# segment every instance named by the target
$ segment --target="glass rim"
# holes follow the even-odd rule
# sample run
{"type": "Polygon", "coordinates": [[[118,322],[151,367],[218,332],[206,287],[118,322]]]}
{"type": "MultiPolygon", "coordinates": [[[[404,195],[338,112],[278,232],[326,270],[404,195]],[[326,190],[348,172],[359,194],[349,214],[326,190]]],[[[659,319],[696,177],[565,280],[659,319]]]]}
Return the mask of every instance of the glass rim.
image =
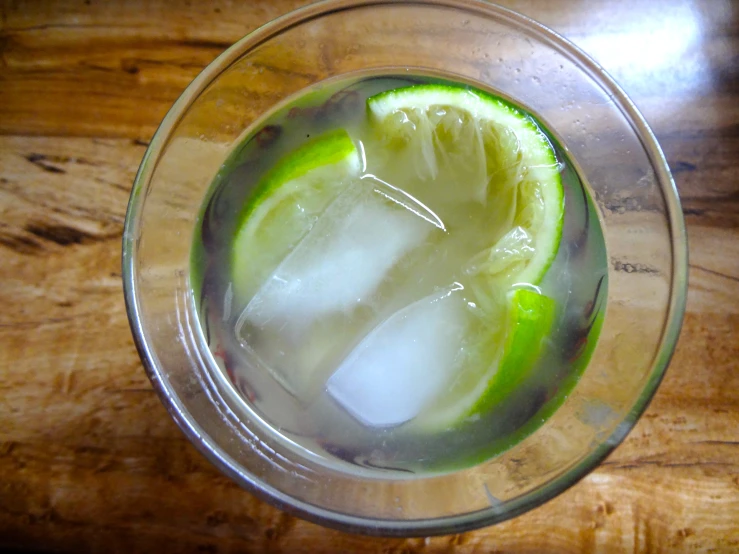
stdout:
{"type": "Polygon", "coordinates": [[[137,351],[154,389],[170,415],[189,440],[211,463],[245,489],[278,508],[312,522],[343,531],[363,534],[400,537],[440,535],[463,532],[494,524],[517,516],[554,498],[578,482],[599,465],[625,438],[648,406],[663,378],[673,354],[681,329],[687,301],[688,267],[687,235],[678,193],[662,150],[646,121],[629,97],[607,72],[585,52],[558,33],[526,16],[506,8],[480,0],[323,0],[289,12],[258,27],[237,41],[206,66],[190,83],[171,107],[153,135],[134,180],[125,218],[122,246],[122,275],[126,310],[137,351]],[[409,520],[378,519],[348,515],[298,500],[243,470],[207,435],[160,376],[163,366],[149,345],[138,302],[135,264],[138,242],[136,235],[146,188],[172,131],[191,105],[209,84],[241,56],[290,28],[333,13],[376,6],[392,5],[429,6],[465,10],[482,16],[496,16],[512,22],[537,34],[546,44],[573,61],[608,93],[634,130],[649,158],[666,205],[672,255],[672,269],[668,310],[647,382],[632,407],[611,435],[573,466],[534,491],[505,502],[506,510],[490,507],[461,515],[436,518],[409,520]]]}

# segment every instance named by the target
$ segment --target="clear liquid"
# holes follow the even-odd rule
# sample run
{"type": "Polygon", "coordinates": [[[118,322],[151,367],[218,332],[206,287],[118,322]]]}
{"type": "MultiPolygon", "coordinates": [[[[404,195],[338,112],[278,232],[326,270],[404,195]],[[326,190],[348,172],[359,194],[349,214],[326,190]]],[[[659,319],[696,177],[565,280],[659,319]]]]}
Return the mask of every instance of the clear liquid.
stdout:
{"type": "Polygon", "coordinates": [[[492,410],[430,433],[410,424],[383,426],[369,426],[347,412],[326,390],[325,384],[345,356],[372,327],[411,302],[429,295],[459,278],[458,271],[476,253],[490,245],[490,220],[477,202],[455,203],[454,191],[443,187],[420,188],[414,171],[406,167],[387,168],[380,163],[381,153],[373,149],[364,108],[366,98],[383,91],[422,82],[437,82],[441,79],[423,75],[405,74],[401,76],[376,75],[334,80],[306,90],[258,123],[218,173],[205,203],[194,240],[192,281],[203,331],[220,369],[244,401],[284,442],[325,463],[349,471],[381,473],[385,476],[443,472],[478,463],[522,440],[550,416],[573,388],[586,365],[597,337],[606,290],[607,260],[602,232],[591,200],[574,167],[553,139],[565,191],[565,215],[561,244],[555,260],[538,288],[557,303],[556,319],[540,357],[527,379],[492,410]],[[249,300],[234,297],[229,255],[241,211],[262,176],[282,157],[313,137],[336,127],[346,129],[354,139],[368,146],[364,153],[366,178],[392,184],[420,200],[450,228],[466,228],[464,233],[444,235],[444,240],[427,239],[402,266],[393,268],[380,287],[378,305],[341,315],[339,321],[323,321],[296,352],[285,348],[287,364],[300,363],[311,345],[321,344],[321,363],[314,364],[317,372],[298,382],[287,382],[255,361],[244,344],[258,339],[237,323],[249,300]],[[401,277],[410,271],[415,277],[411,284],[401,277]]]}

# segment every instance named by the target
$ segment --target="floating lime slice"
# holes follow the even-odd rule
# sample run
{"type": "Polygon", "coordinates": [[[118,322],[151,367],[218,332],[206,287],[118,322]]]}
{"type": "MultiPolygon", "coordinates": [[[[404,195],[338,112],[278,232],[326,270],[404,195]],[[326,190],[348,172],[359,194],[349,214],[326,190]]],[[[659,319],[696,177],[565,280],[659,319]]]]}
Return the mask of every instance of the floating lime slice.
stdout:
{"type": "Polygon", "coordinates": [[[540,356],[544,338],[550,333],[556,310],[552,299],[527,289],[515,288],[516,284],[538,284],[556,256],[561,238],[564,212],[564,195],[557,158],[550,142],[531,117],[505,101],[477,90],[449,85],[418,85],[384,92],[368,99],[368,114],[380,141],[392,153],[388,163],[415,167],[417,178],[440,181],[455,187],[455,194],[483,205],[488,217],[491,246],[479,252],[469,263],[461,280],[483,314],[480,321],[473,324],[460,368],[450,387],[413,423],[428,431],[454,427],[489,410],[499,403],[528,377],[540,356]]]}
{"type": "Polygon", "coordinates": [[[232,247],[231,265],[235,296],[242,301],[248,301],[290,251],[311,228],[318,217],[347,184],[349,177],[358,175],[361,170],[361,159],[353,142],[345,130],[339,129],[324,134],[308,142],[284,157],[263,177],[240,215],[232,247]]]}

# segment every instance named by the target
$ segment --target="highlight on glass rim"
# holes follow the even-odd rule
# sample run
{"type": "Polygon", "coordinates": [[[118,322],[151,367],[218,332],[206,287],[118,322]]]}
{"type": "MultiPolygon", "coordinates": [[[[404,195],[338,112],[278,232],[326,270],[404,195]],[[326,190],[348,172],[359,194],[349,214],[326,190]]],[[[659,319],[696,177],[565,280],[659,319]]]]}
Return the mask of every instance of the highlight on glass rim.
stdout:
{"type": "Polygon", "coordinates": [[[202,332],[219,369],[244,401],[287,446],[339,471],[405,479],[468,468],[507,450],[540,427],[564,401],[588,363],[602,323],[607,285],[607,264],[603,235],[592,201],[571,160],[537,116],[498,93],[416,72],[338,78],[310,87],[262,117],[222,165],[201,208],[191,250],[191,283],[202,332]]]}

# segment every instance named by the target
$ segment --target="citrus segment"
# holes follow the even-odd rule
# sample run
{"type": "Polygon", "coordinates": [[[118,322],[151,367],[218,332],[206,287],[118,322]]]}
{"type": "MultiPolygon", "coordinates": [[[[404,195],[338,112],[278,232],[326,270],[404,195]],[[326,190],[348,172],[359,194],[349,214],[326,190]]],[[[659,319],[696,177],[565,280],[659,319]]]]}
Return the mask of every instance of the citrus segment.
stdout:
{"type": "Polygon", "coordinates": [[[248,300],[268,277],[281,261],[311,228],[319,216],[347,185],[349,177],[358,175],[361,170],[361,159],[354,143],[345,130],[339,129],[324,134],[310,141],[284,157],[262,178],[240,216],[232,247],[232,273],[235,296],[242,301],[248,300]]]}

